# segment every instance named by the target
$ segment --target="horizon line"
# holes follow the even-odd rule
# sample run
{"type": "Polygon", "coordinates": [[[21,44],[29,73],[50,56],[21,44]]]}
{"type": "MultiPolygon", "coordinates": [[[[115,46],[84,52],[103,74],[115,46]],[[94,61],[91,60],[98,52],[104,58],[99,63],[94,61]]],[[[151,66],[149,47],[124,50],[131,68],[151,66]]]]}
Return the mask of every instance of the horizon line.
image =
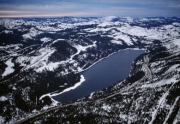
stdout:
{"type": "MultiPolygon", "coordinates": [[[[55,18],[70,17],[83,18],[87,18],[85,17],[90,18],[96,18],[100,17],[98,18],[105,17],[113,16],[115,15],[103,16],[67,16],[69,15],[65,16],[64,15],[62,16],[51,16],[45,15],[47,16],[0,16],[0,19],[6,19],[11,18],[9,19],[18,18],[55,18]]],[[[180,18],[180,17],[176,16],[141,16],[137,17],[131,16],[116,16],[114,17],[127,18],[127,17],[134,18],[154,18],[158,17],[161,18],[159,17],[163,18],[161,17],[168,18],[174,18],[172,17],[176,18],[180,18]]]]}

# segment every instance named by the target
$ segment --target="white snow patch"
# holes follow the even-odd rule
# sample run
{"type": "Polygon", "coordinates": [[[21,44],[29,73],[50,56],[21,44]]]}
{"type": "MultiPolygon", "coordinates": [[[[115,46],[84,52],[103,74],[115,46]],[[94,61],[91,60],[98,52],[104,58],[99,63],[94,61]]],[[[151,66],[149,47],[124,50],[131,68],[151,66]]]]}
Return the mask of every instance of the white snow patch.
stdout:
{"type": "Polygon", "coordinates": [[[53,44],[59,41],[63,41],[67,39],[58,39],[54,41],[53,41],[52,45],[53,44]]]}
{"type": "Polygon", "coordinates": [[[4,96],[1,96],[0,99],[0,101],[6,101],[8,99],[4,96]]]}
{"type": "Polygon", "coordinates": [[[55,32],[63,30],[64,29],[62,29],[58,27],[51,27],[48,25],[42,25],[40,26],[36,26],[39,30],[51,32],[55,32]]]}
{"type": "Polygon", "coordinates": [[[122,45],[122,41],[115,40],[111,40],[111,43],[118,44],[122,45]]]}
{"type": "Polygon", "coordinates": [[[165,72],[168,73],[175,71],[176,69],[176,68],[180,65],[176,64],[172,66],[165,72]]]}
{"type": "Polygon", "coordinates": [[[6,35],[7,34],[13,33],[13,31],[7,30],[4,31],[6,35]]]}
{"type": "Polygon", "coordinates": [[[85,35],[87,33],[76,33],[80,35],[85,35]]]}
{"type": "Polygon", "coordinates": [[[172,23],[173,26],[180,26],[180,23],[176,22],[172,23]]]}
{"type": "Polygon", "coordinates": [[[32,39],[32,38],[37,36],[38,35],[44,33],[41,31],[39,31],[34,28],[31,28],[29,32],[30,33],[24,34],[22,35],[25,40],[28,39],[32,39]]]}
{"type": "Polygon", "coordinates": [[[104,22],[100,23],[97,27],[104,27],[111,26],[115,23],[111,22],[104,22]]]}
{"type": "Polygon", "coordinates": [[[18,90],[17,89],[14,85],[12,89],[14,90],[18,90]]]}
{"type": "Polygon", "coordinates": [[[51,62],[47,64],[45,62],[41,62],[42,64],[42,66],[37,68],[36,72],[41,72],[45,69],[50,70],[48,71],[52,71],[58,67],[60,63],[58,62],[53,62],[55,63],[51,62]]]}
{"type": "Polygon", "coordinates": [[[19,56],[16,60],[16,62],[20,63],[22,67],[23,65],[24,67],[24,69],[28,69],[32,67],[34,68],[36,72],[41,72],[45,69],[47,69],[51,71],[52,71],[59,66],[59,63],[57,62],[51,63],[53,62],[48,63],[48,58],[57,50],[47,47],[40,49],[38,52],[39,55],[35,56],[30,56],[32,57],[26,56],[19,56]],[[30,62],[30,64],[26,66],[27,61],[28,62],[30,62]]]}
{"type": "Polygon", "coordinates": [[[125,120],[129,117],[128,116],[124,114],[120,113],[119,117],[125,120]]]}
{"type": "Polygon", "coordinates": [[[10,60],[7,60],[5,64],[7,65],[7,66],[3,74],[2,75],[2,76],[6,76],[14,72],[14,69],[11,67],[14,67],[14,63],[12,63],[12,59],[8,59],[10,60]]]}
{"type": "Polygon", "coordinates": [[[85,50],[92,47],[96,47],[96,40],[92,45],[86,46],[77,45],[73,46],[80,52],[81,51],[87,51],[85,50]]]}
{"type": "Polygon", "coordinates": [[[154,88],[152,87],[159,87],[167,84],[171,84],[177,82],[176,77],[174,76],[171,78],[167,79],[163,79],[155,83],[149,84],[147,86],[147,84],[140,86],[143,88],[150,87],[154,88]]]}
{"type": "Polygon", "coordinates": [[[0,117],[0,122],[1,124],[5,123],[5,118],[1,116],[0,117]]]}
{"type": "Polygon", "coordinates": [[[25,63],[31,60],[30,59],[30,58],[26,56],[20,56],[16,59],[16,63],[17,62],[22,66],[26,66],[26,64],[25,63]]]}
{"type": "Polygon", "coordinates": [[[180,48],[180,39],[176,39],[172,41],[172,42],[180,48]]]}
{"type": "Polygon", "coordinates": [[[38,113],[38,110],[34,109],[33,111],[32,109],[32,113],[38,113]]]}
{"type": "Polygon", "coordinates": [[[103,103],[102,109],[106,110],[106,111],[110,112],[111,106],[104,104],[103,103]]]}
{"type": "Polygon", "coordinates": [[[133,22],[133,18],[129,17],[123,17],[126,18],[127,21],[129,22],[133,22]]]}
{"type": "Polygon", "coordinates": [[[103,20],[104,21],[108,21],[106,22],[111,21],[114,19],[118,17],[116,16],[107,16],[102,18],[103,20]]]}
{"type": "Polygon", "coordinates": [[[119,34],[115,36],[114,39],[118,39],[116,40],[120,39],[124,40],[124,42],[128,45],[133,45],[133,44],[129,36],[121,34],[119,34]]]}
{"type": "Polygon", "coordinates": [[[43,95],[39,98],[40,100],[46,96],[49,96],[51,99],[51,97],[59,95],[65,92],[67,92],[76,88],[82,84],[85,80],[84,76],[83,75],[79,76],[81,77],[80,80],[81,81],[77,83],[73,86],[66,89],[59,93],[50,94],[52,93],[50,93],[43,95]]]}
{"type": "Polygon", "coordinates": [[[40,72],[44,69],[46,68],[52,70],[56,67],[57,67],[58,64],[56,63],[48,63],[47,65],[48,59],[55,51],[55,49],[49,48],[43,48],[39,50],[39,55],[37,56],[33,56],[29,57],[30,63],[26,68],[27,69],[31,68],[32,67],[36,68],[35,72],[36,70],[36,72],[40,72]]]}
{"type": "Polygon", "coordinates": [[[42,38],[39,40],[45,43],[48,42],[52,40],[51,38],[43,37],[45,38],[42,38]]]}
{"type": "Polygon", "coordinates": [[[45,106],[40,110],[46,110],[50,107],[47,105],[45,106]]]}
{"type": "Polygon", "coordinates": [[[95,92],[92,92],[89,97],[89,99],[92,99],[92,97],[94,93],[95,92]]]}

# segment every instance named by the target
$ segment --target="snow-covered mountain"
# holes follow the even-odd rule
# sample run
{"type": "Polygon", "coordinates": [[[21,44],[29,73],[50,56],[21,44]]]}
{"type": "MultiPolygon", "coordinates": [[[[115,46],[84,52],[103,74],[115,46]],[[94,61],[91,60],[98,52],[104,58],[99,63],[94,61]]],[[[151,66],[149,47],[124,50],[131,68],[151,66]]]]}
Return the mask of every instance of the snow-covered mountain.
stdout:
{"type": "Polygon", "coordinates": [[[47,109],[47,107],[52,107],[59,104],[48,96],[42,97],[44,94],[60,92],[74,85],[80,81],[82,77],[77,73],[86,69],[94,63],[101,59],[111,54],[120,50],[129,48],[136,49],[146,49],[147,53],[137,58],[132,67],[130,75],[128,78],[105,90],[94,93],[83,99],[87,102],[69,106],[61,107],[60,111],[56,110],[46,112],[43,118],[39,117],[39,121],[35,116],[35,121],[39,122],[54,121],[65,122],[72,119],[72,122],[83,122],[88,119],[94,123],[113,123],[114,121],[118,123],[148,123],[162,123],[179,122],[179,97],[180,65],[180,19],[175,17],[171,18],[141,18],[119,17],[112,16],[100,18],[81,18],[69,17],[40,19],[1,19],[0,22],[0,83],[0,123],[12,123],[26,117],[47,109]],[[53,117],[48,118],[49,114],[53,117]]]}

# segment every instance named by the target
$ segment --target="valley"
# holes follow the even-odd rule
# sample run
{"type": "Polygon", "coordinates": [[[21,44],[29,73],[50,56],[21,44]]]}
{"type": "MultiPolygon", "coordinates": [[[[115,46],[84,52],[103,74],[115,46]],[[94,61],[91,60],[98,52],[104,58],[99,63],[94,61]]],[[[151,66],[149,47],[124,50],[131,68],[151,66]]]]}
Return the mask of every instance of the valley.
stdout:
{"type": "Polygon", "coordinates": [[[180,37],[180,19],[175,17],[135,18],[118,17],[114,16],[106,17],[74,17],[18,19],[0,19],[0,111],[0,123],[47,123],[51,122],[58,123],[113,123],[112,117],[117,123],[179,123],[179,98],[180,64],[179,66],[180,45],[179,41],[180,37]],[[64,103],[57,102],[51,96],[54,94],[58,94],[69,89],[76,89],[86,79],[81,76],[82,71],[87,70],[92,68],[94,64],[112,54],[126,49],[141,50],[147,51],[135,59],[131,65],[130,75],[105,88],[88,93],[85,97],[64,103]]]}

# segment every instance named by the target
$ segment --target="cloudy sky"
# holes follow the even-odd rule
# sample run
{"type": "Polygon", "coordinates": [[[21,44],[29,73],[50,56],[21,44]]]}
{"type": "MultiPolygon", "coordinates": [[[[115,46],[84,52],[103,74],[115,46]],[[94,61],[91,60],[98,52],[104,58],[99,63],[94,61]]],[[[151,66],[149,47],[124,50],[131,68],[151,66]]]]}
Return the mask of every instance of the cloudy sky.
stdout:
{"type": "Polygon", "coordinates": [[[0,0],[0,17],[46,17],[67,16],[78,16],[83,17],[90,16],[92,17],[107,16],[111,15],[118,16],[143,17],[148,17],[163,16],[167,17],[171,16],[175,16],[180,17],[180,0],[0,0]]]}

